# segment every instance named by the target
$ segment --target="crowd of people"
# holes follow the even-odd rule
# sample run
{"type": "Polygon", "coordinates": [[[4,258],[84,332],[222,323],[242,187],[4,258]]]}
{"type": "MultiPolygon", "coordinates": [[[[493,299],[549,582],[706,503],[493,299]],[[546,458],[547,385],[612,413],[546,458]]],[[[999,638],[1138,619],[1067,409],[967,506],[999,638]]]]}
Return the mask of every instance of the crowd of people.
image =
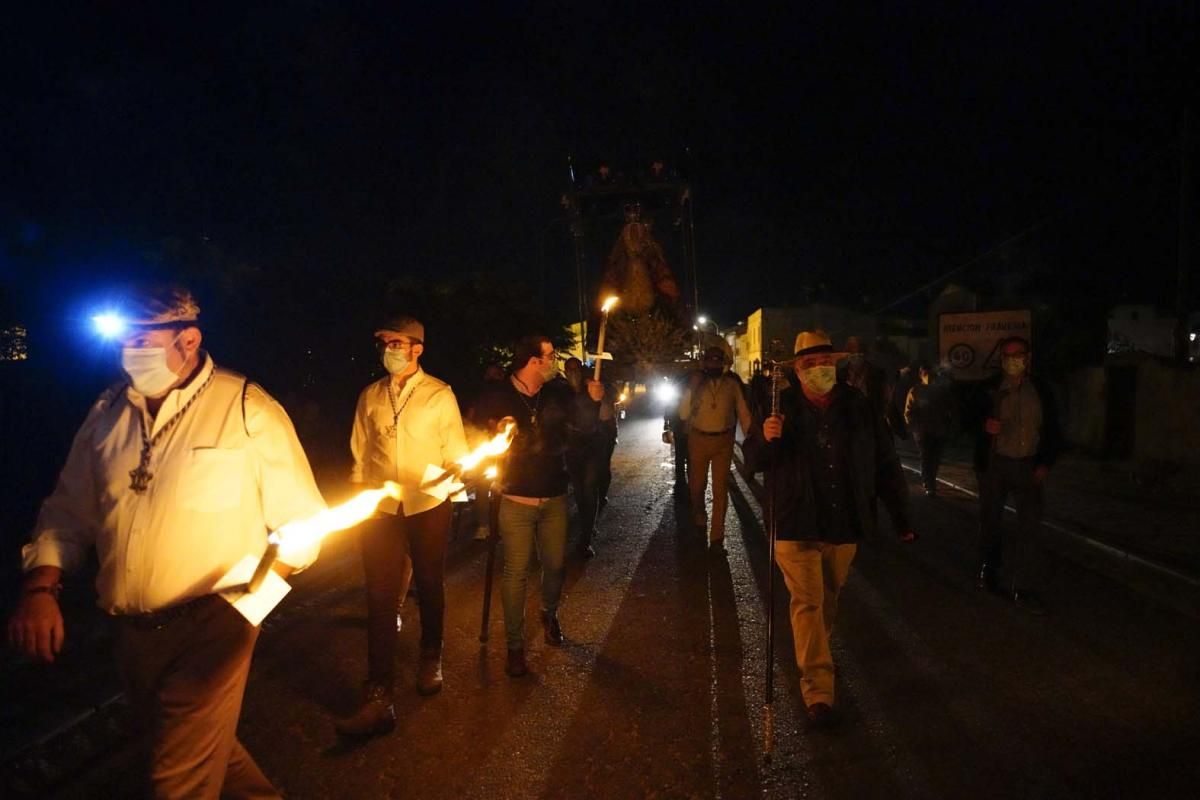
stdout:
{"type": "MultiPolygon", "coordinates": [[[[132,705],[147,733],[149,784],[157,797],[279,796],[235,736],[257,628],[218,595],[217,580],[246,555],[264,551],[268,533],[326,508],[299,440],[283,408],[251,380],[218,366],[203,348],[199,306],[186,288],[147,288],[133,297],[121,357],[125,379],[99,396],[76,435],[56,487],[44,503],[24,556],[20,600],[7,628],[12,647],[48,663],[62,650],[66,629],[58,603],[64,572],[80,569],[93,550],[98,557],[97,602],[117,621],[117,657],[132,705]]],[[[515,343],[509,369],[487,368],[484,387],[463,415],[452,387],[421,369],[426,330],[419,319],[402,315],[385,320],[372,334],[385,375],[361,390],[350,430],[351,483],[368,488],[393,480],[401,488],[359,530],[368,618],[364,693],[355,712],[334,724],[347,737],[379,736],[393,730],[399,609],[414,580],[419,604],[420,642],[415,690],[426,696],[441,691],[445,605],[444,570],[452,517],[450,502],[421,490],[428,465],[450,467],[468,451],[468,426],[490,435],[511,423],[516,429],[497,481],[476,491],[479,536],[504,540],[501,588],[509,677],[527,676],[525,612],[530,566],[535,554],[541,569],[541,630],[546,645],[561,646],[565,637],[559,620],[573,495],[579,558],[595,555],[597,521],[607,503],[618,418],[612,390],[587,375],[578,359],[568,359],[560,376],[556,350],[547,336],[529,335],[515,343]]],[[[772,498],[776,561],[789,591],[795,656],[808,718],[822,727],[834,721],[834,667],[829,642],[840,592],[861,541],[876,533],[880,500],[902,542],[916,540],[893,435],[903,422],[921,447],[924,488],[934,492],[938,457],[957,417],[945,408],[926,367],[904,398],[902,420],[894,414],[893,383],[866,359],[863,343],[854,339],[839,352],[821,331],[804,331],[772,380],[741,384],[720,347],[707,349],[667,419],[676,449],[676,480],[690,507],[684,523],[702,535],[714,557],[723,556],[729,479],[738,427],[747,467],[763,474],[772,498]]],[[[1030,343],[1014,338],[1003,344],[1003,373],[981,389],[979,402],[966,417],[976,431],[981,494],[980,587],[1010,593],[1022,607],[1040,613],[1037,592],[1045,574],[1035,546],[1043,483],[1057,451],[1057,424],[1049,388],[1030,376],[1030,343]],[[1020,522],[1015,561],[1004,570],[1002,508],[1012,494],[1020,522]]],[[[280,557],[273,569],[285,576],[317,558],[316,546],[280,557]]]]}

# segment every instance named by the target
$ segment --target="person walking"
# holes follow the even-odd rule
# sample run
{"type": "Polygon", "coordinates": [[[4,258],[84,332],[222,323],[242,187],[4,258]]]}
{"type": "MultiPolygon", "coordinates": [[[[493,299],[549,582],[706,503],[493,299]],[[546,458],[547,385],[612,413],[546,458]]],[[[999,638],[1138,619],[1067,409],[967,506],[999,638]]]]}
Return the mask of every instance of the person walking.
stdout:
{"type": "MultiPolygon", "coordinates": [[[[810,723],[821,728],[835,724],[835,670],[830,643],[840,594],[860,542],[875,535],[875,502],[877,495],[891,496],[887,506],[902,508],[907,505],[907,489],[886,423],[862,394],[836,379],[837,354],[828,337],[820,330],[802,332],[796,337],[794,370],[800,387],[785,389],[780,396],[781,414],[769,417],[751,432],[742,446],[750,470],[766,472],[767,490],[775,494],[776,559],[790,594],[790,616],[801,691],[810,723]]],[[[896,529],[902,542],[911,542],[917,537],[905,521],[896,529]]]]}
{"type": "Polygon", "coordinates": [[[558,616],[563,584],[568,517],[566,496],[569,478],[565,460],[570,426],[588,429],[595,425],[604,388],[598,381],[588,381],[586,395],[575,395],[564,381],[557,381],[557,356],[549,338],[534,334],[516,342],[509,380],[491,388],[481,399],[476,414],[494,430],[507,419],[514,420],[518,430],[501,465],[499,523],[504,549],[501,587],[507,643],[506,674],[516,679],[529,673],[525,651],[525,609],[529,568],[535,547],[542,570],[541,600],[544,641],[551,646],[561,646],[564,639],[558,616]]]}
{"type": "Polygon", "coordinates": [[[387,375],[361,390],[349,439],[352,458],[350,482],[357,486],[377,486],[390,480],[400,484],[400,500],[385,500],[376,516],[360,526],[360,541],[368,610],[367,639],[367,677],[362,704],[350,717],[336,721],[337,732],[347,736],[368,736],[390,732],[395,724],[393,697],[397,640],[397,609],[407,588],[406,572],[410,569],[417,586],[421,633],[416,688],[424,696],[441,691],[444,608],[444,567],[452,517],[451,504],[419,490],[427,466],[448,467],[468,451],[457,401],[449,385],[427,374],[419,365],[426,348],[424,324],[408,315],[388,319],[374,334],[375,343],[387,375]]]}
{"type": "Polygon", "coordinates": [[[1029,340],[1013,336],[1000,344],[1002,372],[983,384],[975,405],[975,464],[980,490],[980,564],[976,582],[979,588],[1001,593],[1000,573],[1003,563],[1004,542],[1002,520],[1005,503],[1011,494],[1017,513],[1017,532],[1012,543],[1013,563],[1002,593],[1010,596],[1018,607],[1036,616],[1047,613],[1041,594],[1047,582],[1047,567],[1040,543],[1045,481],[1056,460],[1061,446],[1061,431],[1053,392],[1046,382],[1031,374],[1033,355],[1029,340]]]}
{"type": "MultiPolygon", "coordinates": [[[[125,379],[101,394],[77,433],[53,493],[43,502],[31,541],[24,549],[20,599],[8,626],[8,640],[20,653],[51,663],[65,644],[65,624],[57,601],[63,574],[84,568],[93,549],[100,560],[96,584],[99,606],[114,618],[116,631],[115,652],[135,719],[147,735],[150,792],[158,798],[280,797],[239,741],[235,733],[258,629],[217,593],[216,582],[246,556],[265,552],[268,532],[326,509],[293,426],[282,407],[259,387],[241,375],[217,366],[202,346],[199,305],[186,287],[140,287],[129,296],[121,359],[125,379]]],[[[281,556],[273,568],[283,575],[311,564],[319,550],[316,546],[281,556]]]]}
{"type": "Polygon", "coordinates": [[[689,386],[679,403],[679,418],[688,425],[688,478],[693,524],[702,531],[708,527],[709,549],[716,553],[724,553],[724,525],[728,504],[728,480],[732,462],[736,426],[741,425],[744,434],[751,429],[751,416],[740,382],[725,372],[725,352],[720,346],[711,346],[703,353],[703,375],[689,386]],[[705,505],[705,495],[710,467],[712,475],[712,514],[710,527],[705,505]]]}
{"type": "Polygon", "coordinates": [[[921,362],[918,366],[918,380],[908,392],[904,408],[904,419],[907,429],[911,432],[920,452],[922,485],[928,497],[936,494],[938,473],[946,443],[954,430],[953,407],[950,395],[945,385],[936,379],[928,362],[921,362]]]}

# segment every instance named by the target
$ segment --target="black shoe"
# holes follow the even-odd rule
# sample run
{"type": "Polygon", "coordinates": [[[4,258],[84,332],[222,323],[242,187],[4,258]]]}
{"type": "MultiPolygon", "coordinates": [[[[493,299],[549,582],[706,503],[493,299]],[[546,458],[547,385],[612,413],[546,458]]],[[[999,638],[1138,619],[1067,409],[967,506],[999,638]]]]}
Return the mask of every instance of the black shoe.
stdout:
{"type": "Polygon", "coordinates": [[[999,589],[995,568],[989,564],[985,562],[980,567],[976,580],[976,587],[982,591],[988,591],[992,593],[998,593],[999,589]]]}
{"type": "Polygon", "coordinates": [[[523,677],[528,673],[528,669],[525,658],[525,654],[523,649],[508,649],[505,672],[509,677],[516,678],[523,677]]]}
{"type": "Polygon", "coordinates": [[[338,733],[346,737],[363,738],[390,733],[394,730],[396,719],[391,689],[375,684],[367,684],[364,693],[364,702],[354,714],[347,718],[337,720],[334,725],[338,733]]]}
{"type": "Polygon", "coordinates": [[[1021,610],[1034,616],[1047,616],[1048,610],[1037,595],[1021,590],[1018,590],[1013,592],[1013,602],[1021,610]]]}
{"type": "Polygon", "coordinates": [[[544,637],[546,644],[553,646],[561,646],[564,641],[564,637],[562,633],[556,613],[551,613],[542,611],[542,620],[544,628],[544,637]]]}
{"type": "Polygon", "coordinates": [[[590,545],[581,545],[579,549],[579,554],[582,559],[590,559],[595,556],[595,549],[590,545]]]}
{"type": "Polygon", "coordinates": [[[837,719],[836,715],[833,709],[829,704],[818,702],[806,707],[806,715],[810,725],[814,728],[821,729],[831,729],[836,725],[837,719]]]}

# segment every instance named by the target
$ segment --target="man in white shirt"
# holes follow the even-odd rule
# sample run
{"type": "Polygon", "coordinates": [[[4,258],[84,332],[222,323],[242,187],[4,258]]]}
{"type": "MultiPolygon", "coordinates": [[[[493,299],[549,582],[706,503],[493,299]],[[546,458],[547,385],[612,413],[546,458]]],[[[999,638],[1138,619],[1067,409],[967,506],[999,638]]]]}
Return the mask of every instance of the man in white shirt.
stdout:
{"type": "Polygon", "coordinates": [[[703,354],[701,379],[689,385],[679,403],[679,418],[688,425],[688,476],[693,522],[702,533],[710,521],[705,512],[705,495],[710,464],[712,473],[712,516],[708,536],[711,552],[724,554],[724,525],[728,504],[728,482],[732,461],[736,425],[740,424],[744,434],[751,430],[751,415],[740,384],[737,379],[725,372],[726,353],[720,346],[711,346],[703,354]]]}
{"type": "Polygon", "coordinates": [[[393,695],[397,639],[396,610],[403,584],[405,556],[410,555],[419,598],[422,637],[416,689],[423,695],[436,694],[442,687],[441,661],[444,608],[444,564],[452,516],[451,505],[419,490],[427,466],[449,466],[468,451],[456,396],[447,384],[425,373],[419,366],[425,335],[423,324],[410,317],[395,317],[375,332],[376,345],[388,375],[366,387],[359,396],[350,442],[353,459],[351,483],[377,485],[388,479],[401,485],[401,499],[380,506],[381,513],[362,526],[361,541],[368,605],[368,673],[364,702],[354,715],[336,723],[340,733],[350,736],[369,736],[390,732],[395,726],[393,695]]]}
{"type": "MultiPolygon", "coordinates": [[[[25,574],[20,602],[9,624],[9,640],[20,652],[50,662],[64,644],[65,628],[57,600],[62,574],[81,567],[94,547],[100,560],[96,585],[101,607],[117,619],[116,651],[132,706],[149,731],[153,795],[172,798],[271,797],[279,796],[236,738],[236,727],[257,629],[214,592],[214,584],[245,555],[263,553],[269,531],[324,510],[325,505],[291,423],[283,409],[260,388],[238,374],[219,368],[200,346],[199,309],[188,290],[171,287],[142,289],[132,298],[131,319],[123,336],[122,365],[127,379],[104,392],[89,412],[75,438],[55,490],[43,504],[31,542],[22,550],[25,574]]],[[[318,555],[316,547],[284,557],[275,567],[282,574],[307,566],[318,555]]]]}

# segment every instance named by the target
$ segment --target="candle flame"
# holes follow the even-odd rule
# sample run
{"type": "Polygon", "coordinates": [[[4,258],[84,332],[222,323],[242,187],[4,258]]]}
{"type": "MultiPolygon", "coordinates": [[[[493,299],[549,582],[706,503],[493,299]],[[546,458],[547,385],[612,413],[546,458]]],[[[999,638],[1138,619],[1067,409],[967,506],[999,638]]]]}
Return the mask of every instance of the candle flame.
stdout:
{"type": "Polygon", "coordinates": [[[400,499],[400,485],[389,480],[381,488],[362,491],[344,503],[320,512],[309,518],[291,521],[269,535],[269,543],[278,545],[281,555],[302,550],[320,541],[331,533],[351,527],[368,518],[384,498],[400,499]]]}
{"type": "Polygon", "coordinates": [[[489,480],[494,480],[498,475],[498,469],[494,464],[485,469],[484,473],[484,477],[489,480]]]}
{"type": "Polygon", "coordinates": [[[507,419],[502,430],[492,438],[464,456],[458,459],[456,463],[460,465],[463,471],[468,471],[472,469],[485,459],[501,455],[508,450],[516,434],[516,424],[514,420],[507,419]]]}
{"type": "Polygon", "coordinates": [[[603,313],[607,313],[618,303],[619,299],[617,295],[610,295],[604,302],[601,308],[603,313]]]}

